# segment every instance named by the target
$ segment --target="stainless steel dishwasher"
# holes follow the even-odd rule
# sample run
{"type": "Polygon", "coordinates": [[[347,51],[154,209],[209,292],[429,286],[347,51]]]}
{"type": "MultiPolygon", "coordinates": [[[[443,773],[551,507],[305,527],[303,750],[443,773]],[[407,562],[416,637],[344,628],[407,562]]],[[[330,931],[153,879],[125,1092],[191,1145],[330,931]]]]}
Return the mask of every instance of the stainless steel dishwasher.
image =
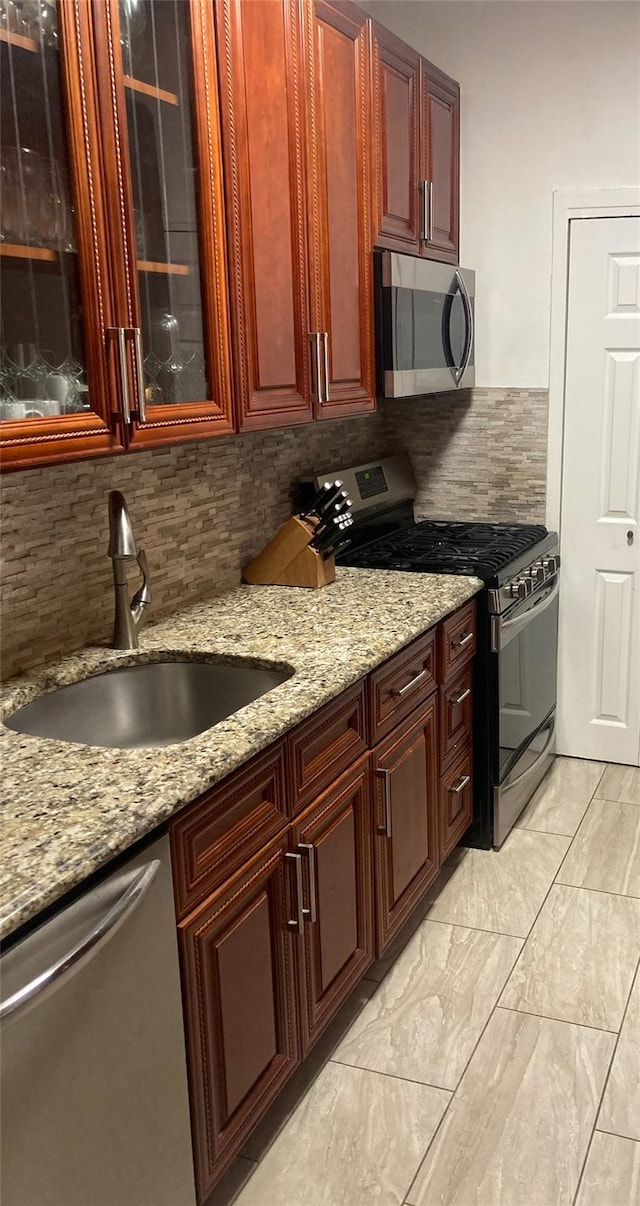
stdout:
{"type": "Polygon", "coordinates": [[[189,1117],[179,972],[168,837],[153,843],[10,948],[1,958],[2,1102],[0,1197],[3,1206],[195,1206],[195,1195],[189,1117]]]}

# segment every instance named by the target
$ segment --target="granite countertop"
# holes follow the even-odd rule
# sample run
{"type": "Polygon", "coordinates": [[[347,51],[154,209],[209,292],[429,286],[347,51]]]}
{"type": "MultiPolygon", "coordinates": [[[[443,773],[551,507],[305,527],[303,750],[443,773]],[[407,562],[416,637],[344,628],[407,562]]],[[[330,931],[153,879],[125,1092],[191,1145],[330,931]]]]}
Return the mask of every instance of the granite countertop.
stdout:
{"type": "Polygon", "coordinates": [[[0,936],[9,934],[210,787],[337,695],[480,590],[483,583],[471,577],[340,568],[335,583],[317,591],[276,587],[241,586],[141,629],[140,650],[123,652],[91,646],[61,661],[8,681],[0,690],[0,721],[39,695],[112,667],[144,661],[199,659],[286,667],[295,671],[291,678],[212,728],[182,743],[156,749],[128,750],[110,749],[21,735],[0,724],[3,796],[1,839],[3,873],[0,878],[0,936]]]}

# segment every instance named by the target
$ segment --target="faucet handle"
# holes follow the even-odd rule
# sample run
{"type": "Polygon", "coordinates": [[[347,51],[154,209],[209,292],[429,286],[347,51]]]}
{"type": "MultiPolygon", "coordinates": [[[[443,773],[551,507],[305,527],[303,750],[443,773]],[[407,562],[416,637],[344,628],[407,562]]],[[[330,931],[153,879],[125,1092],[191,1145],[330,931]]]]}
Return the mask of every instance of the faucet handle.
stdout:
{"type": "Polygon", "coordinates": [[[136,559],[143,576],[143,581],[141,586],[134,596],[131,602],[131,610],[137,609],[140,610],[149,605],[151,601],[150,582],[150,575],[145,550],[140,550],[136,559]]]}

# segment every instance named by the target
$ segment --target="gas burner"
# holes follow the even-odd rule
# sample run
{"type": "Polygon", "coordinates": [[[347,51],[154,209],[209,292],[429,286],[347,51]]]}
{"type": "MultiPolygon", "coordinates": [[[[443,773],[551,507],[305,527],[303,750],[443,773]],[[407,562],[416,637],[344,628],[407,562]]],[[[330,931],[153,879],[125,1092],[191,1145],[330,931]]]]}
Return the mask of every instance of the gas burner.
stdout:
{"type": "Polygon", "coordinates": [[[441,521],[423,521],[399,530],[352,552],[348,557],[348,563],[361,568],[384,568],[417,572],[436,572],[474,575],[487,579],[518,558],[547,535],[546,528],[536,525],[468,523],[441,521]]]}

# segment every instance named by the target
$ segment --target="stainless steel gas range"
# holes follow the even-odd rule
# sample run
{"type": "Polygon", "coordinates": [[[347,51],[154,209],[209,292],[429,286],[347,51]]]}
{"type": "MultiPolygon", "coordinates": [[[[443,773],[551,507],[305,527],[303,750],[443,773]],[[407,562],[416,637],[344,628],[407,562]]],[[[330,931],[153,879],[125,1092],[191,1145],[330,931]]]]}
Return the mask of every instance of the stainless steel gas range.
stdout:
{"type": "MultiPolygon", "coordinates": [[[[326,477],[341,480],[352,502],[351,546],[338,557],[338,563],[355,567],[478,576],[485,584],[478,597],[477,642],[474,689],[474,819],[463,843],[488,848],[501,845],[555,757],[555,725],[558,599],[560,571],[557,535],[538,525],[476,523],[436,520],[415,521],[413,510],[416,484],[409,457],[402,454],[364,465],[330,470],[326,477]]],[[[309,493],[326,480],[324,475],[304,483],[309,493]]]]}

